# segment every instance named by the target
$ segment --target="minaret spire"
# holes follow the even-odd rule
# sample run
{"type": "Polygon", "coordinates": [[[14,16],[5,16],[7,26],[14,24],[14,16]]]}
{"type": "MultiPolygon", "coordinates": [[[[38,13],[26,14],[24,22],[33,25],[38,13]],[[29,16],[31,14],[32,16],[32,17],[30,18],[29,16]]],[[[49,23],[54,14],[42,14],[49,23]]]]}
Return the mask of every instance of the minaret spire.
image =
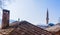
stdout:
{"type": "Polygon", "coordinates": [[[49,17],[48,8],[47,10],[46,21],[47,25],[49,22],[49,17]]]}

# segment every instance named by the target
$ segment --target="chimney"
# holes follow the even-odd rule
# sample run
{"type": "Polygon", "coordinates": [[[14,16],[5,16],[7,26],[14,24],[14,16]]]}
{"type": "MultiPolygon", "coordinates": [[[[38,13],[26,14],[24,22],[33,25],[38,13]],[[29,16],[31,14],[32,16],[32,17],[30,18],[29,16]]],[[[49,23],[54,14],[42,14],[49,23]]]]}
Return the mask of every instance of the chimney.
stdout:
{"type": "Polygon", "coordinates": [[[4,29],[8,27],[9,25],[9,19],[10,11],[5,9],[3,9],[2,21],[2,29],[4,29]]]}

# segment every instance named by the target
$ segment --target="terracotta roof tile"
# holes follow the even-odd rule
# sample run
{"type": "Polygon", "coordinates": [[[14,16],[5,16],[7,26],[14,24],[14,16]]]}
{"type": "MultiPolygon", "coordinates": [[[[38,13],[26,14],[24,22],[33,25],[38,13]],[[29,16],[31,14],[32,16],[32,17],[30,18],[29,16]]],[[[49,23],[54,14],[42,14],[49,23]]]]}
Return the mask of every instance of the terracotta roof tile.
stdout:
{"type": "Polygon", "coordinates": [[[11,35],[52,35],[54,34],[50,32],[43,29],[32,24],[26,21],[22,21],[20,22],[14,22],[12,26],[12,23],[9,28],[2,30],[0,30],[0,33],[3,35],[3,34],[8,35],[6,34],[11,35]],[[15,23],[15,24],[14,25],[14,23],[15,23]]]}

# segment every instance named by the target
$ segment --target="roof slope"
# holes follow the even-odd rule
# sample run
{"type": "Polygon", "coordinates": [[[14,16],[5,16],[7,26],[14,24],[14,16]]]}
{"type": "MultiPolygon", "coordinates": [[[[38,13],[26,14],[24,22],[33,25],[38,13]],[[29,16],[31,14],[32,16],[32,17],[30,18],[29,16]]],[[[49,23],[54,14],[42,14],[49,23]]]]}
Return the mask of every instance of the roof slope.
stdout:
{"type": "Polygon", "coordinates": [[[52,33],[45,30],[34,25],[26,21],[21,21],[18,26],[18,27],[13,30],[9,35],[54,35],[52,33]]]}

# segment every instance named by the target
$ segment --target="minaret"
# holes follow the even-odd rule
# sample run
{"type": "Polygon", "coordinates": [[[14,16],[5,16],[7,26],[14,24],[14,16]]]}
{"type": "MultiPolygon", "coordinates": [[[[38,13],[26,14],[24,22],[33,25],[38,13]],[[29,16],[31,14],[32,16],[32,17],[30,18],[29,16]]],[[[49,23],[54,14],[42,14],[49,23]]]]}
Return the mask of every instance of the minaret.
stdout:
{"type": "Polygon", "coordinates": [[[49,16],[48,9],[47,9],[46,20],[46,24],[50,23],[49,22],[49,16]]]}

